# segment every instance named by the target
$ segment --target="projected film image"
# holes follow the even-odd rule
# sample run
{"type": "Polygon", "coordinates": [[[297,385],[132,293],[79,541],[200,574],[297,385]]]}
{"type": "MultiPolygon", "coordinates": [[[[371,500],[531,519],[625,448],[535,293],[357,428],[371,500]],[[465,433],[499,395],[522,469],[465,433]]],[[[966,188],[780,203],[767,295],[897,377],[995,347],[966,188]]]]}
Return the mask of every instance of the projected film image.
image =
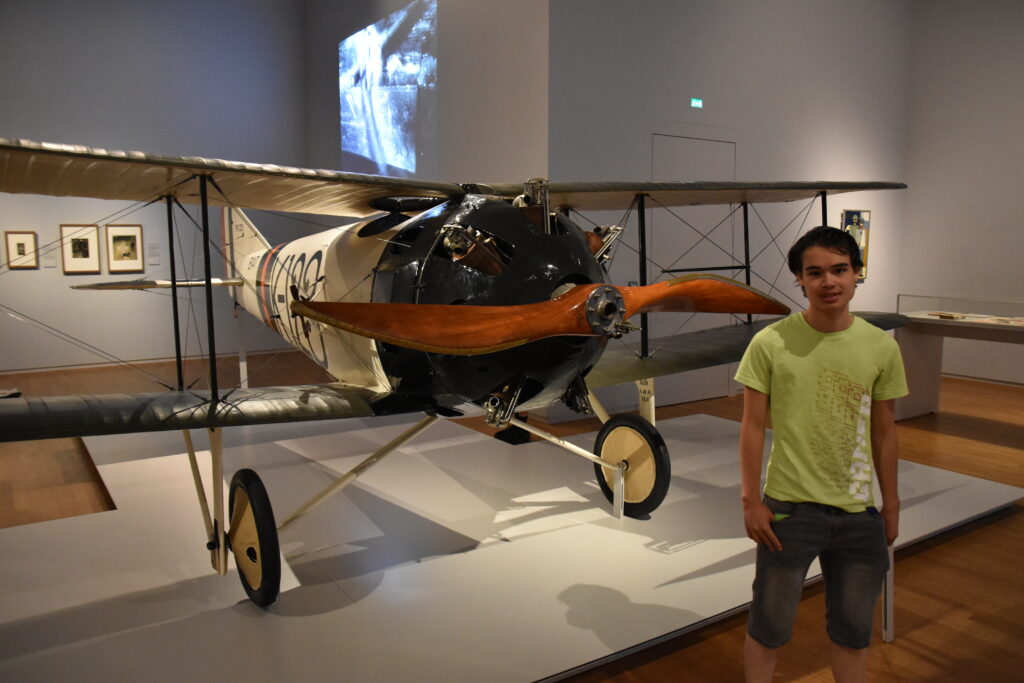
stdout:
{"type": "Polygon", "coordinates": [[[436,59],[436,0],[416,0],[403,8],[341,41],[339,45],[339,80],[342,165],[343,170],[394,176],[407,176],[416,172],[418,159],[422,159],[436,139],[435,124],[437,64],[436,59]]]}

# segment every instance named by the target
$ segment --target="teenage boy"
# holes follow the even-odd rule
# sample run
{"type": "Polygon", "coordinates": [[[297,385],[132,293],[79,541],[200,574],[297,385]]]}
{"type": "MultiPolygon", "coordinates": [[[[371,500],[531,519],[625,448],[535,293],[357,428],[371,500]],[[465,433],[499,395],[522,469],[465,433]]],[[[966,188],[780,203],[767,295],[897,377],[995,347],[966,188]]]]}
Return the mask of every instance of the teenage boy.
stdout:
{"type": "Polygon", "coordinates": [[[747,535],[757,543],[756,572],[744,650],[747,682],[772,680],[777,649],[789,640],[808,565],[817,556],[824,578],[833,675],[840,683],[863,680],[875,606],[888,565],[888,550],[898,533],[897,448],[892,401],[908,393],[899,348],[888,334],[850,313],[849,308],[862,262],[858,246],[847,232],[824,226],[811,229],[792,246],[787,261],[807,299],[808,308],[770,325],[754,337],[741,362],[735,379],[745,385],[740,442],[743,511],[747,535]],[[773,438],[763,497],[760,485],[766,419],[770,410],[773,438]],[[872,488],[873,469],[877,476],[882,499],[880,510],[875,507],[872,488]]]}

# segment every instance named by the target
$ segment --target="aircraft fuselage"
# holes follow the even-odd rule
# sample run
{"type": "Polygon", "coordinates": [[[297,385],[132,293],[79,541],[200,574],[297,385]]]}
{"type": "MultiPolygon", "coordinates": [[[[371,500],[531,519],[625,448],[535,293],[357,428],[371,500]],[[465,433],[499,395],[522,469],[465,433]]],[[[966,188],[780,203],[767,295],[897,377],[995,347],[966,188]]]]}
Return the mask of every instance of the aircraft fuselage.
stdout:
{"type": "MultiPolygon", "coordinates": [[[[489,305],[510,305],[547,301],[575,285],[605,282],[605,272],[593,257],[582,230],[562,215],[553,216],[545,227],[539,210],[517,208],[503,200],[472,194],[446,202],[400,223],[395,214],[344,226],[244,255],[238,259],[242,278],[254,285],[239,290],[238,298],[246,309],[343,382],[408,395],[445,408],[469,402],[479,404],[493,396],[517,395],[516,405],[525,410],[558,400],[572,381],[597,361],[606,340],[593,337],[557,337],[486,355],[456,356],[418,351],[378,342],[292,315],[288,306],[294,297],[315,301],[489,305]]],[[[236,237],[248,228],[235,226],[236,237]]]]}

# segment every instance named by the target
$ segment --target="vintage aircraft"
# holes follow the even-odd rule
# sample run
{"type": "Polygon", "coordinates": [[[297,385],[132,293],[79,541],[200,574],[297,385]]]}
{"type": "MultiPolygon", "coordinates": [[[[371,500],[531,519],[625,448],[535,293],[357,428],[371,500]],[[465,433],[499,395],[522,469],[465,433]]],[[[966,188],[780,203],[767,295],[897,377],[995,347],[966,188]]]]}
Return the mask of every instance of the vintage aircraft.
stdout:
{"type": "MultiPolygon", "coordinates": [[[[551,183],[536,178],[521,185],[461,185],[193,158],[173,158],[0,138],[0,192],[150,201],[200,203],[207,273],[204,281],[149,280],[93,285],[94,289],[205,286],[209,312],[213,286],[228,286],[237,303],[327,370],[338,381],[327,385],[218,390],[212,313],[208,313],[211,390],[174,390],[149,394],[4,399],[0,404],[0,438],[5,441],[177,429],[184,430],[215,570],[225,575],[230,547],[246,594],[262,607],[277,599],[281,569],[277,532],[440,418],[484,414],[491,425],[525,429],[593,462],[599,485],[619,513],[641,518],[656,509],[667,493],[670,476],[667,448],[653,425],[653,400],[646,401],[644,415],[608,416],[592,393],[593,388],[736,361],[760,323],[701,331],[665,340],[655,357],[604,351],[609,340],[636,328],[628,321],[649,312],[686,311],[781,315],[790,309],[746,284],[707,274],[691,274],[655,284],[626,287],[607,284],[604,263],[620,230],[614,227],[585,232],[570,219],[567,209],[623,209],[639,198],[652,197],[664,206],[789,201],[848,191],[903,188],[898,183],[551,183]],[[424,412],[426,416],[277,525],[265,490],[255,471],[241,470],[231,478],[226,525],[220,430],[235,425],[379,415],[424,412]],[[272,247],[242,211],[243,207],[358,217],[359,221],[272,247]],[[519,419],[516,414],[558,401],[582,412],[596,411],[604,422],[591,453],[519,419]],[[208,429],[211,441],[213,484],[211,515],[188,429],[208,429]],[[225,206],[224,237],[225,278],[212,278],[208,206],[225,206]]],[[[868,313],[867,318],[886,329],[900,324],[897,316],[868,313]]]]}

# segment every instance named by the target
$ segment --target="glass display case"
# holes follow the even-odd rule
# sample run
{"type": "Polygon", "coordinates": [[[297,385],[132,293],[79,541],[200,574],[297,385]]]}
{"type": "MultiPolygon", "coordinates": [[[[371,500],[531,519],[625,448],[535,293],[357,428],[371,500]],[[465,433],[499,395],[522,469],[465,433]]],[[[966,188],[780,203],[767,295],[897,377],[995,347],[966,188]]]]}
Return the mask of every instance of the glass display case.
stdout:
{"type": "Polygon", "coordinates": [[[1024,299],[971,298],[907,294],[899,294],[897,300],[897,312],[912,319],[913,324],[897,329],[895,335],[902,352],[910,393],[908,397],[897,400],[895,410],[898,420],[938,411],[943,352],[943,341],[946,337],[1018,344],[1024,344],[1024,299]]]}
{"type": "Polygon", "coordinates": [[[912,318],[923,321],[954,321],[973,326],[1015,327],[1024,330],[1024,299],[1002,299],[951,297],[909,294],[897,294],[897,312],[912,318]]]}

